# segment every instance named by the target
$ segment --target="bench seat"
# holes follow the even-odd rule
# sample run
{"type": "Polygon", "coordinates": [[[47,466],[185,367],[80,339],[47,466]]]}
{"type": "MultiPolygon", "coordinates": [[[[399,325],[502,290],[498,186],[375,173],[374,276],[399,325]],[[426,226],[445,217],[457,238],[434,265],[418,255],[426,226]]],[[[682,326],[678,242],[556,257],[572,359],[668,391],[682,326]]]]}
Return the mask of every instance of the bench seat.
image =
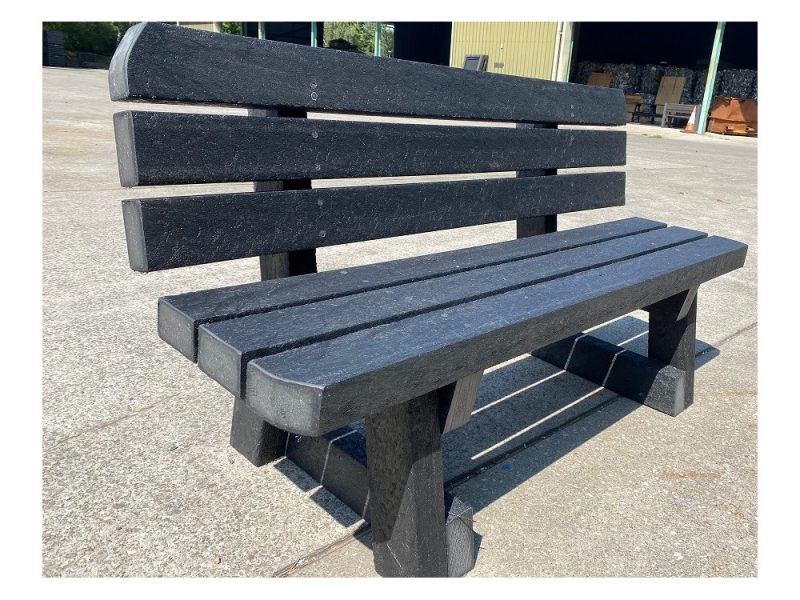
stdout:
{"type": "Polygon", "coordinates": [[[199,363],[199,367],[271,424],[296,434],[318,436],[359,419],[447,385],[503,361],[554,342],[632,310],[645,307],[742,266],[747,247],[738,242],[645,219],[633,218],[480,247],[354,268],[165,297],[159,302],[159,330],[162,338],[199,363]]]}

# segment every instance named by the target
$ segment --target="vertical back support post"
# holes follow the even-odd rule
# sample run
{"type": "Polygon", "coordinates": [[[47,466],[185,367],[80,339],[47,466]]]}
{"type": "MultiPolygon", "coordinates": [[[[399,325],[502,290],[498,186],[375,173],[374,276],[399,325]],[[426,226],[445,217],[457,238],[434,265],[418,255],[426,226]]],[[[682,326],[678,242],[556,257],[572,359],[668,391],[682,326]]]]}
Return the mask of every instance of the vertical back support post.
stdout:
{"type": "MultiPolygon", "coordinates": [[[[528,237],[545,233],[557,232],[557,214],[536,217],[530,217],[517,219],[517,238],[528,237]]],[[[557,174],[557,169],[532,169],[517,172],[517,177],[525,177],[555,175],[557,174]]],[[[516,128],[549,128],[556,129],[557,125],[529,123],[517,123],[516,128]]]]}
{"type": "Polygon", "coordinates": [[[648,357],[680,369],[686,373],[682,401],[679,393],[676,399],[675,415],[693,403],[695,358],[696,322],[697,304],[697,287],[670,297],[647,307],[649,318],[648,357]]]}
{"type": "MultiPolygon", "coordinates": [[[[249,409],[241,398],[235,397],[230,442],[234,448],[256,466],[261,466],[283,455],[285,451],[288,433],[273,426],[259,417],[249,409]]],[[[316,263],[315,248],[296,251],[259,256],[261,281],[316,272],[316,263]]],[[[311,189],[311,179],[298,180],[254,182],[254,191],[266,191],[311,189]]],[[[247,114],[252,117],[283,117],[306,118],[307,112],[294,110],[280,111],[250,109],[247,114]]]]}
{"type": "Polygon", "coordinates": [[[444,491],[438,390],[366,417],[366,439],[374,561],[377,572],[382,576],[411,577],[447,577],[448,564],[445,522],[444,491]]]}
{"type": "MultiPolygon", "coordinates": [[[[260,256],[261,281],[285,277],[307,274],[316,272],[316,261],[315,248],[288,252],[260,256]]],[[[254,182],[254,191],[265,191],[288,190],[311,189],[311,179],[306,179],[298,180],[254,182]]],[[[283,117],[306,118],[308,114],[304,111],[296,110],[274,111],[268,110],[250,109],[247,115],[258,117],[283,117]]]]}

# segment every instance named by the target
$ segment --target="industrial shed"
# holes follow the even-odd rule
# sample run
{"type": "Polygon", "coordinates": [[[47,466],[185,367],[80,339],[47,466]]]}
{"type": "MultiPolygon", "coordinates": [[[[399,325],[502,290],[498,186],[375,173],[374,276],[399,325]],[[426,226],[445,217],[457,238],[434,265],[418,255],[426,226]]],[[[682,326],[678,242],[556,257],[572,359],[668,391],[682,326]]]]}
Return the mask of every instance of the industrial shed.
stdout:
{"type": "MultiPolygon", "coordinates": [[[[757,22],[715,23],[711,22],[394,22],[376,25],[375,55],[388,56],[381,50],[380,33],[387,24],[394,34],[393,58],[461,67],[477,68],[489,72],[619,88],[625,92],[630,120],[641,120],[642,114],[653,122],[665,112],[665,105],[684,107],[685,112],[697,108],[697,132],[706,131],[706,118],[711,117],[712,131],[727,131],[718,111],[716,123],[713,118],[722,103],[746,106],[749,111],[747,132],[757,132],[757,22]],[[710,81],[714,91],[705,93],[710,81]]],[[[321,45],[325,22],[274,23],[250,22],[241,24],[244,35],[294,43],[321,45]]],[[[188,24],[213,30],[220,24],[188,24]]]]}

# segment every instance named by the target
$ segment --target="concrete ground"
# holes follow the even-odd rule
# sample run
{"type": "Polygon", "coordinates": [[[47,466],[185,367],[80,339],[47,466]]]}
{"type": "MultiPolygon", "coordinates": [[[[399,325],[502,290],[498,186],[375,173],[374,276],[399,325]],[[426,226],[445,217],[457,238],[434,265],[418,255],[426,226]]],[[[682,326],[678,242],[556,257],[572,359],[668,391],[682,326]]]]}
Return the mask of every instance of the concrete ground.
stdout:
{"type": "MultiPolygon", "coordinates": [[[[230,395],[156,337],[155,302],[162,295],[256,280],[257,258],[142,275],[128,269],[119,201],[124,198],[248,188],[245,185],[123,190],[118,183],[111,114],[127,107],[109,102],[105,72],[44,68],[43,161],[43,573],[47,576],[373,576],[369,533],[357,516],[286,459],[257,470],[227,445],[232,404],[230,395]]],[[[708,135],[700,137],[644,125],[628,125],[628,206],[559,217],[561,229],[637,215],[739,239],[751,246],[745,267],[700,288],[698,319],[698,365],[695,405],[677,418],[669,418],[528,356],[491,369],[483,379],[477,409],[469,425],[445,437],[445,458],[450,490],[474,507],[480,546],[474,576],[755,576],[757,551],[756,228],[756,140],[708,135]]],[[[512,222],[318,250],[319,269],[325,270],[514,238],[512,222]]],[[[638,312],[598,328],[599,336],[635,349],[646,348],[646,315],[638,312]]]]}

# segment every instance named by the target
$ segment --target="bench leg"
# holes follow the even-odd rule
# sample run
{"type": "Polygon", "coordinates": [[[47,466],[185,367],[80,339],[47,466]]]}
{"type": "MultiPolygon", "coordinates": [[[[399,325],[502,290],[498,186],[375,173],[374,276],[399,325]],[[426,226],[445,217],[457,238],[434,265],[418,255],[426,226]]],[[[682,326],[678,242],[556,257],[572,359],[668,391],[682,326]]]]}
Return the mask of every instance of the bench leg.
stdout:
{"type": "Polygon", "coordinates": [[[643,309],[650,312],[648,356],[643,356],[587,334],[578,334],[534,351],[534,356],[626,397],[675,417],[693,402],[694,379],[697,288],[677,294],[643,309]]]}
{"type": "Polygon", "coordinates": [[[290,252],[273,254],[260,256],[260,266],[261,280],[265,281],[285,277],[316,273],[316,253],[314,249],[290,252]]]}
{"type": "Polygon", "coordinates": [[[517,237],[518,239],[557,231],[557,215],[545,215],[547,216],[522,218],[517,220],[517,237]]]}
{"type": "MultiPolygon", "coordinates": [[[[230,440],[231,446],[248,459],[254,465],[259,467],[284,455],[288,433],[273,426],[249,409],[241,399],[235,397],[230,440]]],[[[261,281],[316,272],[315,249],[307,250],[260,256],[261,281]]]]}
{"type": "Polygon", "coordinates": [[[448,573],[447,546],[445,526],[444,496],[438,392],[432,392],[368,417],[366,421],[367,456],[375,569],[381,576],[428,577],[446,577],[448,573]]]}
{"type": "MultiPolygon", "coordinates": [[[[349,427],[318,437],[301,436],[290,434],[285,456],[360,516],[367,522],[371,522],[368,499],[368,473],[366,455],[366,440],[361,432],[349,427]]],[[[473,509],[463,501],[445,491],[445,524],[449,577],[461,577],[473,569],[475,564],[475,536],[473,528],[473,509]]]]}
{"type": "Polygon", "coordinates": [[[234,402],[230,441],[231,446],[257,467],[262,466],[284,455],[287,442],[287,432],[277,428],[262,419],[256,414],[239,398],[235,398],[234,402]]]}
{"type": "MultiPolygon", "coordinates": [[[[526,217],[517,219],[517,238],[528,237],[557,231],[557,214],[532,217],[526,217]]],[[[531,169],[527,170],[517,171],[516,177],[525,177],[548,176],[557,174],[557,169],[531,169]]],[[[550,124],[526,123],[518,123],[515,127],[519,129],[532,128],[539,128],[556,129],[557,125],[550,124]]]]}
{"type": "Polygon", "coordinates": [[[538,358],[616,393],[672,416],[683,410],[686,374],[682,370],[587,334],[579,334],[536,350],[532,355],[538,358]]]}
{"type": "Polygon", "coordinates": [[[685,374],[682,394],[676,394],[675,415],[692,404],[693,400],[695,359],[697,288],[693,288],[646,307],[649,315],[648,357],[682,370],[685,374]]]}

